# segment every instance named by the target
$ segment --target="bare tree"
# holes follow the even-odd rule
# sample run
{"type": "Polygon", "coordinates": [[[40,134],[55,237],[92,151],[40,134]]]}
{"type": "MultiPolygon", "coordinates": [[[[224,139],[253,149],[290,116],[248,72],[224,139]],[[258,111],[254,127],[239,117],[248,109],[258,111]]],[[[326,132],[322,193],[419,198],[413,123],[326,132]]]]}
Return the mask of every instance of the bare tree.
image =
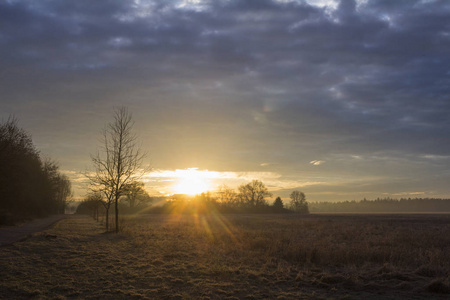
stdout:
{"type": "Polygon", "coordinates": [[[291,200],[290,203],[290,209],[296,212],[308,214],[309,212],[308,205],[305,194],[302,192],[295,190],[290,195],[291,200]]]}
{"type": "Polygon", "coordinates": [[[230,188],[224,184],[220,186],[219,187],[216,193],[218,201],[223,205],[228,206],[236,206],[238,201],[237,194],[234,189],[230,188]]]}
{"type": "Polygon", "coordinates": [[[86,209],[87,209],[92,213],[93,217],[96,221],[99,221],[99,209],[102,204],[106,210],[106,207],[105,202],[101,193],[97,192],[96,193],[92,193],[88,194],[83,202],[86,209]]]}
{"type": "Polygon", "coordinates": [[[124,187],[124,193],[125,199],[128,203],[130,208],[134,208],[142,205],[146,203],[150,203],[153,201],[152,200],[145,189],[144,188],[144,183],[139,181],[133,181],[129,183],[127,183],[124,187]]]}
{"type": "MultiPolygon", "coordinates": [[[[106,185],[102,186],[101,184],[96,184],[92,181],[99,178],[90,178],[91,180],[91,193],[96,196],[93,198],[97,198],[98,202],[102,204],[105,210],[105,225],[106,231],[109,231],[109,215],[110,209],[113,203],[114,190],[110,186],[106,185]]],[[[98,221],[98,217],[97,215],[97,219],[98,221]]]]}
{"type": "Polygon", "coordinates": [[[241,204],[250,208],[259,206],[263,206],[267,204],[265,198],[266,197],[271,197],[272,195],[268,190],[266,186],[261,181],[257,180],[253,180],[252,182],[239,186],[239,192],[238,197],[240,198],[241,204]]]}
{"type": "Polygon", "coordinates": [[[90,181],[90,187],[91,193],[97,196],[105,209],[105,225],[106,231],[109,231],[109,215],[110,209],[114,199],[114,187],[113,182],[110,177],[110,173],[106,167],[102,165],[109,166],[112,164],[109,162],[105,162],[102,164],[96,160],[100,159],[100,152],[98,152],[96,157],[91,156],[91,158],[94,163],[95,168],[95,172],[86,172],[86,175],[90,181]]]}
{"type": "Polygon", "coordinates": [[[119,230],[119,210],[118,203],[120,198],[124,193],[125,188],[127,184],[143,175],[144,170],[141,167],[145,153],[141,152],[140,148],[137,144],[137,137],[132,131],[134,123],[131,115],[126,107],[120,107],[114,109],[114,120],[103,130],[102,141],[102,146],[96,155],[91,156],[92,161],[95,168],[94,175],[88,176],[94,187],[101,191],[107,196],[107,200],[114,202],[115,212],[115,228],[116,234],[119,230]]]}

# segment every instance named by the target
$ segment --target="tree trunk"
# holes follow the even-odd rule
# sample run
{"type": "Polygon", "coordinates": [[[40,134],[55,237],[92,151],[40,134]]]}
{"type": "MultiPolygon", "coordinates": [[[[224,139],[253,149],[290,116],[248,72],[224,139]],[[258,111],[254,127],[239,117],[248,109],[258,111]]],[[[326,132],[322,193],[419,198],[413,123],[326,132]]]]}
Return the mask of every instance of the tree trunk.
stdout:
{"type": "Polygon", "coordinates": [[[106,231],[110,230],[109,229],[109,208],[106,208],[106,223],[105,221],[106,225],[106,231]]]}
{"type": "Polygon", "coordinates": [[[118,233],[119,231],[119,218],[118,220],[119,215],[118,206],[118,199],[116,196],[115,203],[115,232],[118,233]]]}

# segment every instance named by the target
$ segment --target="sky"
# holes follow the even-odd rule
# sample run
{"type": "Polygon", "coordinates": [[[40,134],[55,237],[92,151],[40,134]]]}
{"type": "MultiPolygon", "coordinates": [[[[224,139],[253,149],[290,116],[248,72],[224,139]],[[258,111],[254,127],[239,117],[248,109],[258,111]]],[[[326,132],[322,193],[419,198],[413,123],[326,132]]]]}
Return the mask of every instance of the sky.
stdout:
{"type": "Polygon", "coordinates": [[[309,201],[336,201],[383,197],[450,197],[450,1],[381,0],[377,1],[329,0],[229,0],[107,1],[7,0],[0,2],[0,120],[6,121],[10,114],[19,118],[19,125],[29,132],[42,155],[58,161],[62,171],[70,177],[77,197],[85,196],[87,184],[83,173],[93,169],[90,157],[100,145],[101,130],[112,120],[114,107],[126,106],[132,114],[143,150],[148,152],[146,163],[153,168],[144,178],[147,190],[154,196],[180,192],[176,187],[201,181],[212,189],[223,183],[233,188],[254,179],[263,181],[272,193],[285,199],[294,190],[303,191],[309,201]]]}

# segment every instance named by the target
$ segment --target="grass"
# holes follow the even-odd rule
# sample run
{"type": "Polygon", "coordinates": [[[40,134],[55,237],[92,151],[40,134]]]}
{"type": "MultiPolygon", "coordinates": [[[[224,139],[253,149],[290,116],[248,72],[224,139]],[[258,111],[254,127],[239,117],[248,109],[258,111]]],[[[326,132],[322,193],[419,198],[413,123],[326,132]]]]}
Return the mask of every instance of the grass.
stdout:
{"type": "Polygon", "coordinates": [[[29,239],[0,249],[0,298],[121,299],[278,299],[380,299],[420,299],[428,298],[445,299],[449,297],[450,245],[450,215],[313,215],[307,216],[249,215],[148,215],[123,218],[120,234],[103,233],[102,225],[85,216],[78,216],[62,221],[51,229],[35,235],[29,239]]]}

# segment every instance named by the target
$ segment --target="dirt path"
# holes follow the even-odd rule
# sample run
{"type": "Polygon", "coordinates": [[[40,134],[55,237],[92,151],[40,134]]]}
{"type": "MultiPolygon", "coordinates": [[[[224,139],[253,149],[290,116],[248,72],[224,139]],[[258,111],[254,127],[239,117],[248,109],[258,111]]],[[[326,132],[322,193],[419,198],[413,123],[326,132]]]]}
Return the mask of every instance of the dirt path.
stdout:
{"type": "Polygon", "coordinates": [[[33,234],[33,233],[41,231],[49,227],[59,221],[63,219],[68,217],[70,215],[64,215],[54,215],[50,217],[36,220],[27,223],[20,226],[5,228],[0,228],[0,246],[4,246],[24,239],[29,235],[33,234]]]}

